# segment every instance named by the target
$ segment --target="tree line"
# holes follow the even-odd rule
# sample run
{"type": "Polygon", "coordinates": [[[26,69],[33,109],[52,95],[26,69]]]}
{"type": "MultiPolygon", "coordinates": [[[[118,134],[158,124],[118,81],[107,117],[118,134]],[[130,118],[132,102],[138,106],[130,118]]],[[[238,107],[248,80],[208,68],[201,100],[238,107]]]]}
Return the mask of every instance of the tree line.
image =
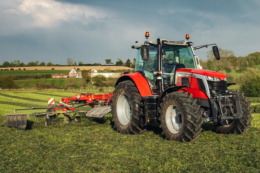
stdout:
{"type": "MultiPolygon", "coordinates": [[[[55,64],[51,62],[48,62],[48,63],[36,61],[34,62],[30,62],[26,64],[27,63],[22,62],[19,60],[15,60],[12,62],[4,61],[0,66],[5,67],[17,67],[34,66],[63,66],[65,65],[55,64]]],[[[71,66],[101,66],[101,63],[92,63],[94,64],[88,63],[84,63],[81,61],[77,62],[70,58],[67,58],[66,61],[66,65],[71,66]]],[[[119,66],[125,66],[134,68],[135,66],[136,59],[134,58],[132,63],[130,59],[128,59],[125,63],[119,58],[118,57],[116,64],[114,65],[119,66]]],[[[105,59],[106,65],[108,65],[111,63],[111,59],[105,59]]]]}
{"type": "Polygon", "coordinates": [[[2,67],[18,67],[33,66],[60,66],[60,64],[54,64],[50,62],[49,62],[46,64],[45,62],[41,62],[41,63],[38,61],[26,63],[22,62],[19,60],[13,60],[15,61],[11,62],[6,61],[2,63],[2,67]]]}
{"type": "Polygon", "coordinates": [[[260,52],[250,53],[249,55],[245,56],[240,56],[236,57],[233,52],[232,50],[227,50],[219,48],[219,51],[221,59],[220,60],[216,60],[213,54],[212,50],[207,52],[207,60],[203,61],[204,60],[200,60],[200,63],[203,69],[206,69],[218,71],[225,71],[226,73],[235,72],[241,72],[245,71],[249,68],[256,68],[257,65],[260,65],[260,52]]]}

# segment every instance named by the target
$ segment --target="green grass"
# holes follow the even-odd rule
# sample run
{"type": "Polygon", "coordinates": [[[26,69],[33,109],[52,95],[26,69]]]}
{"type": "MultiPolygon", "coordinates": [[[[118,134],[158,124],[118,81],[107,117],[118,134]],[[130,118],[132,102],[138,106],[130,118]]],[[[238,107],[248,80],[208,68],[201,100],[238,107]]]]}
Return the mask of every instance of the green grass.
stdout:
{"type": "Polygon", "coordinates": [[[254,68],[259,69],[260,69],[260,64],[257,64],[259,65],[255,65],[257,66],[254,68]]]}
{"type": "Polygon", "coordinates": [[[200,137],[195,142],[189,143],[182,143],[163,139],[161,135],[162,130],[158,127],[149,127],[147,132],[139,135],[124,135],[116,132],[111,125],[111,119],[101,120],[91,120],[83,118],[81,123],[77,123],[63,124],[57,123],[51,126],[45,127],[43,120],[36,120],[29,117],[29,126],[31,129],[24,131],[6,127],[5,114],[12,113],[14,108],[24,108],[28,105],[47,106],[47,98],[54,97],[58,101],[61,97],[65,96],[69,97],[80,92],[78,91],[65,92],[57,91],[21,91],[0,91],[0,131],[0,172],[260,172],[260,114],[253,114],[252,126],[249,131],[242,135],[231,135],[217,134],[211,123],[204,123],[200,137]],[[2,102],[14,102],[8,104],[2,102]]]}
{"type": "MultiPolygon", "coordinates": [[[[0,71],[0,76],[28,76],[41,75],[48,74],[65,73],[69,73],[69,70],[11,70],[9,71],[0,71]]],[[[37,68],[36,66],[35,68],[37,68]]],[[[23,69],[22,67],[21,69],[23,69]]]]}
{"type": "MultiPolygon", "coordinates": [[[[54,79],[50,78],[52,79],[33,79],[19,80],[15,80],[15,83],[21,88],[36,88],[37,86],[37,84],[44,83],[48,84],[52,84],[57,88],[64,88],[66,84],[66,80],[68,79],[54,79]]],[[[82,79],[74,79],[76,80],[76,84],[77,88],[80,88],[80,80],[82,79]]]]}
{"type": "MultiPolygon", "coordinates": [[[[36,88],[37,86],[37,84],[44,83],[50,84],[54,84],[55,87],[60,88],[64,88],[66,79],[28,79],[24,80],[15,80],[15,83],[21,88],[36,88]]],[[[78,79],[76,79],[77,84],[78,83],[78,79]]]]}

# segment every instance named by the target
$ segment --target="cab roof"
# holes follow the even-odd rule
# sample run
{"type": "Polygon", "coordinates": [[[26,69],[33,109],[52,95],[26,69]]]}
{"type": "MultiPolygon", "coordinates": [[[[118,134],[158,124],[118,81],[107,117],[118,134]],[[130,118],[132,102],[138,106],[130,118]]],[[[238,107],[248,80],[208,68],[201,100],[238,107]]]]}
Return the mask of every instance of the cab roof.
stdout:
{"type": "MultiPolygon", "coordinates": [[[[160,39],[160,43],[162,44],[169,45],[186,46],[189,46],[193,44],[193,42],[188,40],[176,41],[169,41],[165,39],[160,39]]],[[[155,40],[147,40],[142,43],[136,43],[136,44],[132,46],[132,48],[137,49],[138,49],[143,45],[157,45],[157,39],[155,40]]]]}

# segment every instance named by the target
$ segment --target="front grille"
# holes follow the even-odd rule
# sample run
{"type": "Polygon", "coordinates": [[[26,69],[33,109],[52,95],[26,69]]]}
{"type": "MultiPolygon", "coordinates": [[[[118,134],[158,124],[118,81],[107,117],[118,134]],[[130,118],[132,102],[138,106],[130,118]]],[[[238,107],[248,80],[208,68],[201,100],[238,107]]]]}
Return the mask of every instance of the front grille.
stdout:
{"type": "Polygon", "coordinates": [[[227,82],[225,81],[208,81],[208,85],[210,90],[215,90],[217,92],[225,92],[227,89],[227,82]]]}

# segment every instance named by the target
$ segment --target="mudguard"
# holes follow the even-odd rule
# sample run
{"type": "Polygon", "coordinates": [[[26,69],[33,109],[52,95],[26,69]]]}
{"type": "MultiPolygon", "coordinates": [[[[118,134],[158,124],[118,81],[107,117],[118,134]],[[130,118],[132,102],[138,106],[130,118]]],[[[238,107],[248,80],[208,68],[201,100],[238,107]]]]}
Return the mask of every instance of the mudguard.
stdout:
{"type": "Polygon", "coordinates": [[[119,83],[126,80],[130,80],[134,82],[139,92],[142,97],[153,95],[150,88],[149,84],[145,77],[139,72],[134,72],[136,73],[128,74],[124,74],[119,77],[117,81],[115,87],[119,83]]]}

